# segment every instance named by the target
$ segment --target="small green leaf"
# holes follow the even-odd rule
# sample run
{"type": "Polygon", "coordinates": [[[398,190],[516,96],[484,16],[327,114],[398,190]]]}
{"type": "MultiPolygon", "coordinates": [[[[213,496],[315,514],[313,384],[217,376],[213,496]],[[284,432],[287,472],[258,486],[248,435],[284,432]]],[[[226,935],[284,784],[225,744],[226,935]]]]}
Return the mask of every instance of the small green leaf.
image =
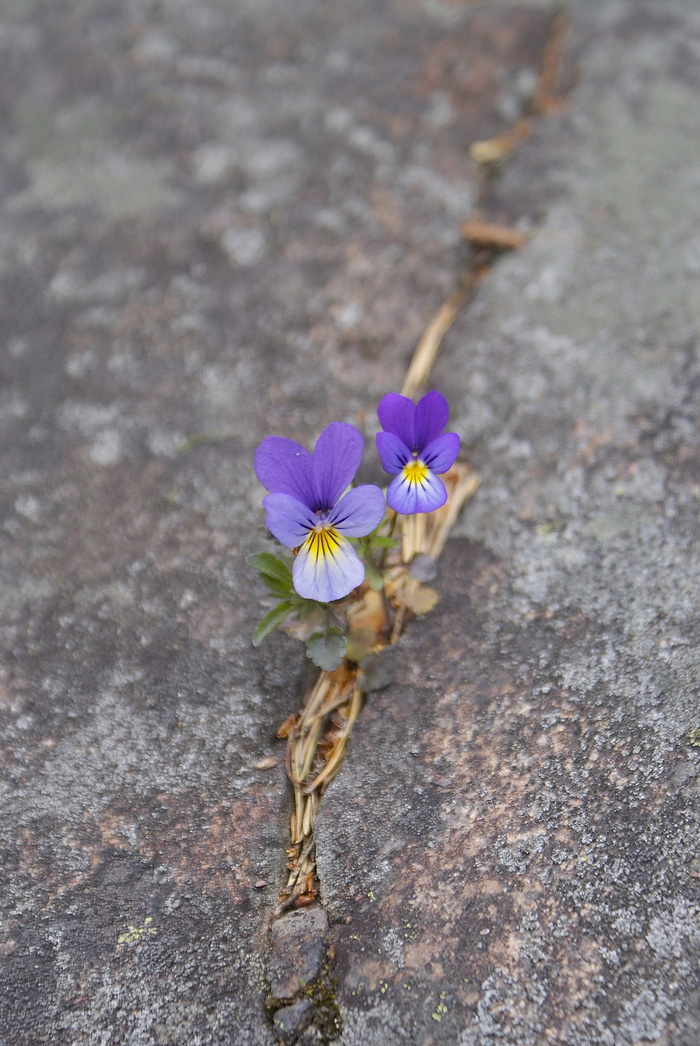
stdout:
{"type": "Polygon", "coordinates": [[[261,553],[248,556],[246,562],[256,570],[261,581],[278,597],[286,598],[293,597],[295,593],[291,571],[287,563],[268,553],[261,553]]]}
{"type": "Polygon", "coordinates": [[[295,609],[295,605],[289,601],[280,603],[265,615],[256,628],[253,638],[253,646],[258,646],[263,640],[275,627],[283,622],[291,611],[295,609]]]}
{"type": "Polygon", "coordinates": [[[371,539],[371,544],[372,548],[383,549],[394,549],[398,547],[396,539],[386,536],[378,536],[371,539]]]}
{"type": "Polygon", "coordinates": [[[296,608],[296,616],[299,621],[303,622],[313,615],[322,616],[326,605],[311,599],[303,599],[299,598],[296,608]]]}
{"type": "Polygon", "coordinates": [[[347,646],[347,636],[338,628],[332,628],[327,634],[315,633],[306,641],[307,655],[318,668],[329,673],[339,667],[343,660],[347,646]]]}
{"type": "Polygon", "coordinates": [[[265,575],[283,581],[291,580],[292,575],[289,565],[285,562],[269,553],[251,554],[246,558],[246,562],[256,570],[261,575],[265,575]]]}
{"type": "Polygon", "coordinates": [[[289,597],[294,595],[294,588],[291,579],[287,582],[273,577],[269,575],[258,573],[260,581],[272,592],[279,597],[289,597]]]}

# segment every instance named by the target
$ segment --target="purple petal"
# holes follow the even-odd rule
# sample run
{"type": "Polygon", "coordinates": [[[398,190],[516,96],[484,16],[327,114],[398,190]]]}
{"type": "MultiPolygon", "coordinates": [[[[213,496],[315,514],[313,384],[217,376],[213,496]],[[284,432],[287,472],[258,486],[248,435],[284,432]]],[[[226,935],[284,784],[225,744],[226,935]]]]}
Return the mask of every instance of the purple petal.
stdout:
{"type": "Polygon", "coordinates": [[[390,507],[400,514],[407,515],[432,511],[442,506],[447,501],[447,491],[441,480],[430,471],[421,482],[413,482],[406,478],[404,473],[397,475],[391,482],[387,491],[387,501],[390,507]]]}
{"type": "Polygon", "coordinates": [[[383,429],[398,436],[411,452],[414,448],[415,441],[414,422],[415,406],[410,398],[394,393],[389,393],[381,399],[377,409],[378,418],[383,429]]]}
{"type": "Polygon", "coordinates": [[[263,505],[267,512],[267,526],[276,539],[289,548],[301,546],[307,538],[309,533],[318,522],[318,517],[304,504],[290,495],[283,493],[273,493],[263,499],[263,505]]]}
{"type": "Polygon", "coordinates": [[[328,524],[342,534],[348,537],[360,537],[368,534],[377,527],[383,518],[385,510],[385,501],[383,493],[378,487],[371,485],[362,485],[352,490],[338,502],[328,518],[328,524]]]}
{"type": "Polygon", "coordinates": [[[392,432],[378,432],[375,437],[377,449],[384,470],[391,475],[398,473],[413,458],[410,449],[400,438],[392,432]]]}
{"type": "Polygon", "coordinates": [[[414,449],[422,457],[422,450],[442,432],[447,423],[449,415],[449,406],[444,396],[436,391],[431,391],[422,397],[415,409],[414,432],[414,449]]]}
{"type": "Polygon", "coordinates": [[[265,438],[256,451],[254,459],[254,467],[257,478],[270,493],[283,493],[296,498],[310,508],[314,508],[316,496],[311,456],[305,448],[293,441],[282,437],[269,436],[265,438]]]}
{"type": "Polygon", "coordinates": [[[313,455],[313,467],[318,501],[314,508],[327,510],[331,508],[346,489],[354,477],[360,464],[363,450],[363,439],[359,431],[351,424],[336,422],[327,426],[320,435],[316,443],[313,455]]]}
{"type": "Polygon", "coordinates": [[[295,589],[300,596],[324,602],[328,602],[345,597],[364,580],[364,568],[355,551],[346,539],[331,529],[310,534],[294,561],[293,570],[293,580],[295,589]]]}
{"type": "Polygon", "coordinates": [[[421,458],[431,471],[438,475],[444,474],[452,467],[459,451],[460,439],[456,433],[443,433],[429,443],[421,455],[421,458]]]}

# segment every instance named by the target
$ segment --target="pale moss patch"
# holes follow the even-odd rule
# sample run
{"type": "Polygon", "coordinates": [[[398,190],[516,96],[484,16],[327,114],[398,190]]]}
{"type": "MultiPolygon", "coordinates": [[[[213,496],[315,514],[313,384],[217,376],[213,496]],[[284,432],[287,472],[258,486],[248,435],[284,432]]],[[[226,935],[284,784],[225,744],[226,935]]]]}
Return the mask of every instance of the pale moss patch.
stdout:
{"type": "Polygon", "coordinates": [[[17,133],[7,148],[13,158],[25,162],[31,181],[29,188],[8,200],[8,208],[16,211],[35,207],[56,210],[87,203],[97,206],[107,218],[116,219],[133,216],[177,203],[178,195],[166,182],[172,172],[169,162],[149,160],[131,155],[113,136],[119,121],[118,111],[96,100],[85,99],[68,108],[54,109],[33,99],[20,102],[14,115],[17,133]]]}

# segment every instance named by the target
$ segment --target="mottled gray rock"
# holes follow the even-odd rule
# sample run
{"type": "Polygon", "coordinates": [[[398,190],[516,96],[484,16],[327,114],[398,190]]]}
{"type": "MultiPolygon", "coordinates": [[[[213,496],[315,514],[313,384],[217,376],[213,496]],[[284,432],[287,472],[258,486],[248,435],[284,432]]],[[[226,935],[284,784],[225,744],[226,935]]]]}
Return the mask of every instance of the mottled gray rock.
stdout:
{"type": "Polygon", "coordinates": [[[560,1042],[568,1046],[696,1043],[700,1038],[698,827],[698,721],[700,378],[698,363],[700,292],[693,247],[700,222],[700,118],[697,105],[700,14],[693,4],[621,4],[573,8],[591,16],[580,56],[580,83],[563,115],[543,125],[508,165],[490,203],[495,216],[507,214],[532,234],[526,248],[503,259],[450,333],[434,373],[438,387],[450,390],[454,426],[465,434],[482,483],[441,563],[442,604],[402,639],[396,685],[369,697],[342,773],[325,797],[318,834],[321,879],[333,923],[344,1046],[383,1046],[413,1042],[466,1046],[560,1042]]]}
{"type": "Polygon", "coordinates": [[[283,881],[289,801],[276,726],[296,707],[306,678],[304,651],[280,635],[256,652],[249,641],[262,608],[244,557],[267,542],[251,458],[258,441],[271,431],[309,442],[330,420],[351,420],[370,436],[378,396],[400,383],[405,363],[429,316],[454,286],[460,221],[474,201],[478,182],[464,155],[469,140],[504,128],[498,105],[512,71],[536,68],[549,17],[539,12],[509,14],[485,9],[468,16],[477,31],[456,49],[452,33],[468,17],[445,6],[231,0],[152,3],[148,0],[9,0],[0,6],[0,342],[3,348],[0,399],[0,618],[4,651],[0,698],[2,853],[0,1029],[11,1046],[48,1042],[142,1046],[269,1046],[276,1036],[265,1012],[267,923],[283,881]],[[459,60],[479,61],[476,80],[459,60]]]}
{"type": "Polygon", "coordinates": [[[294,1042],[298,1037],[312,1022],[314,1015],[314,1007],[310,999],[302,999],[290,1005],[279,1009],[274,1013],[273,1022],[275,1030],[280,1036],[283,1042],[294,1042]]]}
{"type": "Polygon", "coordinates": [[[271,995],[279,1000],[294,997],[297,992],[318,978],[326,957],[326,937],[328,929],[328,916],[323,908],[316,906],[289,912],[273,921],[271,929],[271,947],[267,970],[271,995]]]}
{"type": "MultiPolygon", "coordinates": [[[[265,1010],[268,919],[282,885],[289,808],[277,725],[294,709],[307,678],[304,652],[280,634],[255,651],[249,640],[261,610],[244,555],[266,544],[251,453],[268,431],[309,442],[329,420],[353,421],[371,438],[377,398],[400,385],[407,360],[432,313],[453,290],[464,259],[458,231],[484,187],[467,151],[472,140],[498,134],[528,106],[551,16],[547,4],[459,4],[430,0],[329,4],[316,1],[5,0],[0,11],[0,298],[1,770],[0,1027],[7,1043],[103,1046],[271,1046],[277,1036],[265,1010]]],[[[323,813],[319,851],[346,1045],[638,1042],[689,1046],[697,1041],[697,750],[686,742],[697,722],[698,248],[697,12],[692,0],[573,4],[580,82],[564,115],[535,125],[535,134],[483,197],[495,216],[535,232],[525,251],[503,260],[448,338],[434,374],[483,480],[441,567],[442,604],[401,643],[393,687],[371,694],[323,813]]],[[[336,1029],[332,977],[326,991],[331,1032],[336,1029]]]]}

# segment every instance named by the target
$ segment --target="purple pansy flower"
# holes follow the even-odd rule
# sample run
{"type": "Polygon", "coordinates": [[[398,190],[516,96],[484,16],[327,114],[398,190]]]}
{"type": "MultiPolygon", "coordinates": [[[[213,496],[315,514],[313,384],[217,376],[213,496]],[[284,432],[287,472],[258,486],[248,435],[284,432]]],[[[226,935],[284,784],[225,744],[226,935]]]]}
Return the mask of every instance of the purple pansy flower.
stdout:
{"type": "Polygon", "coordinates": [[[359,467],[363,450],[363,439],[359,431],[349,424],[337,422],[326,427],[317,440],[313,454],[292,440],[271,436],[263,440],[255,453],[254,466],[257,477],[270,493],[263,501],[269,530],[282,544],[298,550],[293,563],[293,584],[299,595],[325,603],[342,598],[364,580],[364,567],[347,538],[367,535],[379,525],[385,512],[384,494],[377,486],[365,485],[354,488],[343,496],[359,467]]]}
{"type": "Polygon", "coordinates": [[[409,398],[392,392],[383,397],[376,410],[383,430],[376,435],[377,448],[384,470],[394,477],[387,490],[387,501],[390,507],[398,513],[406,515],[432,511],[442,506],[447,500],[447,491],[439,475],[448,471],[453,465],[459,450],[460,440],[458,434],[442,432],[448,420],[449,408],[446,400],[438,391],[430,391],[415,405],[409,398]]]}

